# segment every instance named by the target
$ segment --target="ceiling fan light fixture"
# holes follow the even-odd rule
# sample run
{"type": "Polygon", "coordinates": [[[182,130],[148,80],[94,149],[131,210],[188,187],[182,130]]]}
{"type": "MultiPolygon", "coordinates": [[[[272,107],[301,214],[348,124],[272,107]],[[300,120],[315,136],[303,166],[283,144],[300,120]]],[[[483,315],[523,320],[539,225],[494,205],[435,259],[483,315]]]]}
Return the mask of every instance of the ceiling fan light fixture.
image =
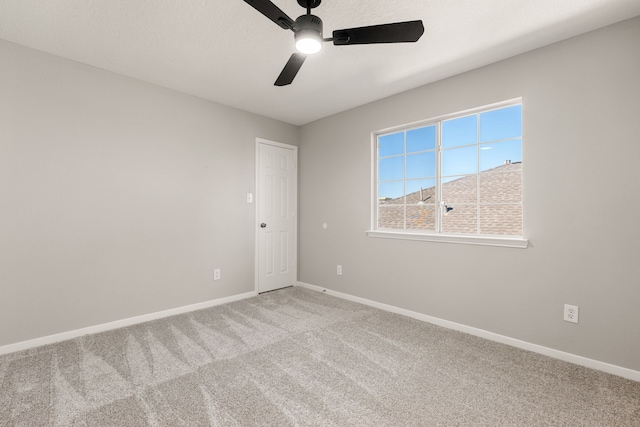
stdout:
{"type": "Polygon", "coordinates": [[[299,31],[295,36],[295,47],[297,51],[303,54],[313,54],[317,53],[321,50],[322,46],[322,39],[320,35],[312,30],[299,31]]]}
{"type": "Polygon", "coordinates": [[[322,48],[323,39],[322,34],[323,26],[322,21],[319,17],[309,14],[297,17],[294,25],[295,41],[295,47],[297,51],[303,54],[314,54],[319,52],[322,48]]]}

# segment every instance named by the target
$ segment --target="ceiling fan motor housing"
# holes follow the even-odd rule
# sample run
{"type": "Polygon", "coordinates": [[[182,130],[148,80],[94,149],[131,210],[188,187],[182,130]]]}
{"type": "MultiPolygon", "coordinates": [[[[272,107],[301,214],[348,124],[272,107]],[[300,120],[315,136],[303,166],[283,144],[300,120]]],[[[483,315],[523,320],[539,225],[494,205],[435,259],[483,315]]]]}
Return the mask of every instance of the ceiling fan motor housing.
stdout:
{"type": "Polygon", "coordinates": [[[306,35],[312,34],[322,39],[323,24],[321,19],[314,15],[309,14],[305,15],[302,15],[297,18],[295,22],[294,29],[296,41],[299,37],[303,37],[306,35]]]}

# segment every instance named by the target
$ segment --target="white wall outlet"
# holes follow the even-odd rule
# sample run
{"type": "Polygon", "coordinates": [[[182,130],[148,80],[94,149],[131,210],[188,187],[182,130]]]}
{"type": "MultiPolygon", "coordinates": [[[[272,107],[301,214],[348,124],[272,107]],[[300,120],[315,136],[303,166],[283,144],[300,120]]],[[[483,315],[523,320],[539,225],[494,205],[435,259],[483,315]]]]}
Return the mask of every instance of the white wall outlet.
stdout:
{"type": "Polygon", "coordinates": [[[253,194],[251,193],[247,193],[247,200],[246,198],[247,203],[253,203],[253,194]]]}
{"type": "Polygon", "coordinates": [[[579,308],[580,307],[572,305],[566,304],[564,306],[564,320],[569,322],[578,323],[579,308]]]}
{"type": "Polygon", "coordinates": [[[220,280],[221,276],[221,270],[219,269],[214,269],[214,275],[213,279],[216,280],[220,280]]]}
{"type": "Polygon", "coordinates": [[[341,277],[342,273],[342,265],[337,265],[337,275],[340,275],[341,277]]]}

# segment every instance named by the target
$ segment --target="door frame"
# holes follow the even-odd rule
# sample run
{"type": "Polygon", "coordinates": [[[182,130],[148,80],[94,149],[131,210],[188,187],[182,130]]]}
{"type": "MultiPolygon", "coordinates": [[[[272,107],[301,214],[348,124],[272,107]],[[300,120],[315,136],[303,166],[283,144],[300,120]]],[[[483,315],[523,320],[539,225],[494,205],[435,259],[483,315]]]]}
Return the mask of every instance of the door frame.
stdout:
{"type": "Polygon", "coordinates": [[[297,236],[298,228],[297,216],[298,208],[298,146],[278,142],[262,138],[256,138],[255,149],[255,185],[254,183],[255,194],[254,201],[255,201],[254,224],[255,235],[254,240],[255,251],[254,260],[254,289],[256,294],[260,293],[259,285],[260,281],[260,237],[259,235],[260,231],[259,222],[261,221],[260,216],[260,145],[268,145],[280,148],[293,150],[295,167],[294,169],[293,190],[295,199],[293,221],[293,231],[294,235],[293,242],[293,258],[295,265],[295,274],[294,282],[297,283],[298,264],[297,259],[297,248],[298,240],[297,236]]]}

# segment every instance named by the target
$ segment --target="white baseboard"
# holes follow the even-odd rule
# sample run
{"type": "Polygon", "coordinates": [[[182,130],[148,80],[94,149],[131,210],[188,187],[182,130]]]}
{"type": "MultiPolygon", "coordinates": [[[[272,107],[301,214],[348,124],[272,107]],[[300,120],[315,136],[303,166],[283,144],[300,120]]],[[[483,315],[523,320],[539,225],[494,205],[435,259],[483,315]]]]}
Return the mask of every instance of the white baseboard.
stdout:
{"type": "Polygon", "coordinates": [[[554,349],[531,343],[495,333],[412,311],[339,292],[302,282],[297,282],[298,286],[348,300],[402,315],[422,321],[490,340],[537,353],[568,362],[640,382],[640,371],[633,370],[554,349]]]}
{"type": "Polygon", "coordinates": [[[171,309],[147,314],[111,322],[52,335],[20,342],[3,346],[0,346],[0,355],[25,350],[75,338],[89,334],[97,333],[129,326],[163,318],[207,308],[240,300],[256,296],[257,292],[254,291],[245,293],[203,302],[171,309]]]}

